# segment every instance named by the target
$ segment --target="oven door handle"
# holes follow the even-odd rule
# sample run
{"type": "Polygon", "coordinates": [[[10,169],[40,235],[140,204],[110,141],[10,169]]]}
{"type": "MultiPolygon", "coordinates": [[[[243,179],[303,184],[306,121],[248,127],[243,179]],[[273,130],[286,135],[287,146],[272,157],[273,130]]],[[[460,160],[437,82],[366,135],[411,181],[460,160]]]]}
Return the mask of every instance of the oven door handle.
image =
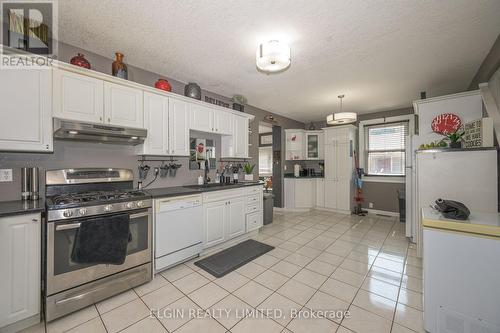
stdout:
{"type": "Polygon", "coordinates": [[[56,226],[56,231],[64,230],[77,229],[81,226],[81,223],[74,223],[72,224],[68,224],[60,225],[56,226]]]}
{"type": "Polygon", "coordinates": [[[149,216],[149,212],[142,212],[144,213],[139,213],[130,215],[130,219],[133,219],[143,217],[149,216]]]}

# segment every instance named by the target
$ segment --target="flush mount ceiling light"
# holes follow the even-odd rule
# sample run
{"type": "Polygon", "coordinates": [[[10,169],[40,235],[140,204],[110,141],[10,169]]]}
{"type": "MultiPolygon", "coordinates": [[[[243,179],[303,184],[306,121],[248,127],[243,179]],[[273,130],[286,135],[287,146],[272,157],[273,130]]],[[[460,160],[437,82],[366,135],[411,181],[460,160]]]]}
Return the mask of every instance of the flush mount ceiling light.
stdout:
{"type": "Polygon", "coordinates": [[[340,101],[340,112],[328,115],[327,118],[327,124],[332,125],[347,124],[356,122],[357,118],[357,114],[352,112],[342,112],[343,103],[342,102],[345,95],[339,95],[338,97],[340,101]]]}
{"type": "Polygon", "coordinates": [[[265,43],[260,44],[257,50],[256,55],[256,62],[257,68],[261,71],[268,73],[274,73],[282,71],[286,69],[290,66],[291,62],[291,57],[290,48],[288,45],[281,43],[277,40],[272,40],[265,43]]]}

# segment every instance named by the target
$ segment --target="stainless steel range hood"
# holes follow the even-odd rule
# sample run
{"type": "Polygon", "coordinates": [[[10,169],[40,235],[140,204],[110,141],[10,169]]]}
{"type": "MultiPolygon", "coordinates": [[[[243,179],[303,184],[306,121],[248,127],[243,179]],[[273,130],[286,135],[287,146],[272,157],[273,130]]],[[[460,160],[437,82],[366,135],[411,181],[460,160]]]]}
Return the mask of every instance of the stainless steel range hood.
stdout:
{"type": "Polygon", "coordinates": [[[110,125],[87,123],[76,121],[54,118],[54,138],[64,140],[68,140],[92,142],[97,142],[113,144],[130,145],[137,145],[143,143],[147,135],[147,129],[141,129],[122,127],[110,125]]]}

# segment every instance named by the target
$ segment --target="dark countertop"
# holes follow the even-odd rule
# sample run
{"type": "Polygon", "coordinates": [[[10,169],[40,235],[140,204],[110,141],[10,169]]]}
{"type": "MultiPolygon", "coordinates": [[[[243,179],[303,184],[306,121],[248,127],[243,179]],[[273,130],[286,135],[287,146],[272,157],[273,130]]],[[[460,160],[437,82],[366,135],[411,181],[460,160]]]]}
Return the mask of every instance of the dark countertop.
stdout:
{"type": "Polygon", "coordinates": [[[251,182],[240,182],[236,184],[224,185],[209,187],[204,187],[194,188],[182,186],[159,188],[145,189],[143,190],[147,192],[154,198],[169,197],[196,194],[215,191],[233,189],[250,186],[263,186],[263,183],[256,181],[251,182]]]}
{"type": "Polygon", "coordinates": [[[8,216],[28,214],[41,212],[45,211],[45,199],[40,199],[36,201],[27,200],[29,201],[18,200],[10,201],[0,201],[0,217],[4,217],[8,216]]]}
{"type": "Polygon", "coordinates": [[[300,179],[317,178],[324,178],[324,175],[319,175],[303,176],[295,177],[294,174],[286,174],[285,173],[284,178],[291,178],[300,179]]]}

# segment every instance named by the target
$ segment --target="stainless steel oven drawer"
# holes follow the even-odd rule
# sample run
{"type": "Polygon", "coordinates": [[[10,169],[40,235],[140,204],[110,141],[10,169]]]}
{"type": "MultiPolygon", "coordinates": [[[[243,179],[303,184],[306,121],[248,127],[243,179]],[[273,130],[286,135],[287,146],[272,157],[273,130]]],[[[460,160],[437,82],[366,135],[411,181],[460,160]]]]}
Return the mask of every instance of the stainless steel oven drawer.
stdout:
{"type": "Polygon", "coordinates": [[[152,280],[152,264],[148,263],[86,284],[65,291],[46,298],[46,321],[51,321],[62,316],[98,302],[112,296],[152,280]]]}

